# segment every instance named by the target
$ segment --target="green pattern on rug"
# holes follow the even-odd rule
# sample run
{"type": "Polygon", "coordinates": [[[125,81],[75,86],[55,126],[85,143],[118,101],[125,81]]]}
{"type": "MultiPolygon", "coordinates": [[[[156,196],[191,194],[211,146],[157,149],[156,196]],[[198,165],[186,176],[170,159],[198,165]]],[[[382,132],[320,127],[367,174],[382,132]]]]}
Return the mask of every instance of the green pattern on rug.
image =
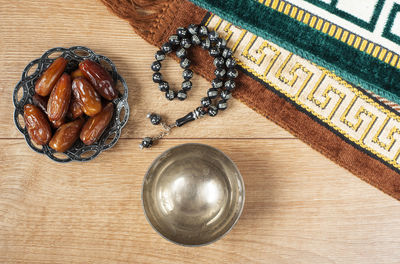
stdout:
{"type": "Polygon", "coordinates": [[[194,3],[214,13],[227,20],[279,45],[292,52],[317,64],[326,68],[354,84],[370,90],[379,95],[400,104],[400,71],[395,68],[334,38],[320,32],[298,21],[253,0],[227,0],[223,1],[215,0],[190,0],[194,3]]]}

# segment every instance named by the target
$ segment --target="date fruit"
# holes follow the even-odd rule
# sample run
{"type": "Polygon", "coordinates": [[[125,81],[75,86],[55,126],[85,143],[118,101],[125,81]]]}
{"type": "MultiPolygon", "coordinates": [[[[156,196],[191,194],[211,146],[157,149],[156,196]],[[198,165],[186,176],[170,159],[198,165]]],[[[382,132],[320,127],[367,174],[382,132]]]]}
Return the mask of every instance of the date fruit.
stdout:
{"type": "Polygon", "coordinates": [[[83,143],[87,145],[90,145],[97,141],[107,127],[110,122],[114,112],[114,107],[112,103],[110,101],[104,108],[100,113],[95,116],[89,118],[84,125],[80,134],[80,138],[83,143]]]}
{"type": "Polygon", "coordinates": [[[55,121],[50,121],[52,127],[56,129],[58,128],[66,122],[66,118],[64,116],[63,118],[55,121]]]}
{"type": "Polygon", "coordinates": [[[110,101],[117,97],[118,94],[116,89],[112,78],[108,71],[104,69],[101,65],[93,61],[87,59],[79,63],[79,68],[82,72],[84,76],[88,79],[100,95],[106,99],[110,101]]]}
{"type": "Polygon", "coordinates": [[[63,73],[66,67],[68,62],[65,58],[61,57],[60,57],[54,61],[49,67],[41,76],[38,80],[35,85],[35,92],[40,95],[43,96],[48,96],[51,92],[54,86],[63,73]]]}
{"type": "Polygon", "coordinates": [[[39,108],[46,114],[47,114],[47,109],[48,97],[43,97],[37,94],[34,94],[32,98],[33,104],[39,108]]]}
{"type": "Polygon", "coordinates": [[[31,104],[24,105],[24,118],[26,127],[29,135],[32,141],[39,145],[43,145],[47,144],[50,140],[52,135],[50,125],[44,113],[36,106],[31,104]]]}
{"type": "Polygon", "coordinates": [[[111,122],[114,114],[114,105],[111,101],[118,97],[118,92],[113,79],[109,72],[98,63],[87,59],[79,63],[79,67],[72,68],[65,71],[69,62],[66,58],[59,57],[47,68],[35,83],[35,93],[32,97],[32,103],[24,105],[24,117],[26,129],[32,142],[38,145],[46,145],[58,152],[65,152],[72,147],[79,138],[86,145],[91,145],[98,141],[111,122]]]}
{"type": "Polygon", "coordinates": [[[47,106],[47,112],[49,119],[51,122],[55,121],[60,120],[64,118],[69,108],[70,101],[71,95],[71,77],[65,72],[60,78],[51,93],[47,106]]]}
{"type": "Polygon", "coordinates": [[[79,119],[66,123],[59,127],[50,141],[49,144],[50,147],[58,152],[64,152],[73,146],[73,145],[79,137],[79,133],[84,123],[84,119],[83,118],[79,118],[79,119]]]}
{"type": "Polygon", "coordinates": [[[71,99],[70,107],[69,105],[69,110],[67,114],[68,118],[73,119],[73,120],[83,115],[82,107],[81,106],[78,100],[73,97],[71,99]]]}
{"type": "Polygon", "coordinates": [[[79,77],[74,79],[72,83],[72,88],[74,96],[79,102],[84,113],[89,116],[93,116],[99,113],[102,109],[101,99],[90,83],[90,82],[83,78],[79,77]]]}
{"type": "Polygon", "coordinates": [[[71,73],[71,78],[74,79],[80,77],[84,77],[84,76],[81,70],[79,69],[76,70],[71,73]]]}

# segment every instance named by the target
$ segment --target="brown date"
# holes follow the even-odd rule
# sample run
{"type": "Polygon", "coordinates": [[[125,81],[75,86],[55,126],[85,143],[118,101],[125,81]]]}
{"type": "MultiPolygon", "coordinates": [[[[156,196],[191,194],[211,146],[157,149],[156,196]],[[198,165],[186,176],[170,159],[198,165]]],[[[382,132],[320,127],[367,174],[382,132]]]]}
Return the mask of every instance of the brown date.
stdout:
{"type": "Polygon", "coordinates": [[[82,107],[81,106],[78,100],[73,97],[72,96],[71,101],[69,106],[69,110],[67,114],[68,118],[73,119],[73,120],[83,115],[82,107]]]}
{"type": "Polygon", "coordinates": [[[64,116],[63,118],[55,121],[50,121],[52,127],[57,129],[58,128],[66,122],[66,118],[64,116]]]}
{"type": "Polygon", "coordinates": [[[84,77],[84,76],[81,70],[79,69],[76,70],[71,73],[71,78],[74,79],[80,77],[84,77]]]}
{"type": "Polygon", "coordinates": [[[24,118],[26,127],[29,135],[32,141],[39,145],[44,145],[48,143],[51,138],[52,134],[51,130],[50,125],[44,113],[36,106],[31,104],[24,105],[24,118]]]}
{"type": "Polygon", "coordinates": [[[37,94],[34,94],[32,98],[33,104],[38,107],[47,115],[47,109],[48,97],[43,97],[37,94]]]}
{"type": "Polygon", "coordinates": [[[65,72],[60,78],[51,93],[47,106],[47,112],[50,122],[60,120],[64,118],[69,108],[70,101],[71,95],[71,77],[65,72]]]}
{"type": "Polygon", "coordinates": [[[104,108],[100,113],[95,116],[88,119],[84,125],[80,134],[80,138],[84,144],[89,145],[90,145],[97,141],[107,127],[110,122],[113,115],[114,110],[114,106],[110,101],[104,108]]]}
{"type": "Polygon", "coordinates": [[[87,59],[79,63],[79,68],[82,72],[84,76],[88,79],[100,95],[106,99],[110,101],[117,97],[118,94],[116,89],[112,78],[108,71],[107,71],[99,64],[93,61],[87,59]]]}
{"type": "Polygon", "coordinates": [[[53,149],[59,152],[64,152],[70,148],[72,147],[75,142],[79,137],[79,133],[84,123],[84,119],[83,118],[79,118],[79,119],[66,123],[59,127],[52,138],[49,143],[49,146],[53,149]]]}
{"type": "Polygon", "coordinates": [[[41,76],[38,80],[35,85],[35,92],[40,95],[43,96],[48,96],[51,92],[54,86],[63,73],[66,67],[68,62],[65,58],[61,57],[60,57],[54,61],[49,67],[41,76]]]}
{"type": "Polygon", "coordinates": [[[99,113],[102,109],[101,99],[90,83],[90,82],[85,79],[81,77],[77,77],[79,78],[74,79],[72,83],[72,90],[75,98],[77,99],[81,106],[82,110],[85,114],[89,116],[93,116],[99,113]]]}

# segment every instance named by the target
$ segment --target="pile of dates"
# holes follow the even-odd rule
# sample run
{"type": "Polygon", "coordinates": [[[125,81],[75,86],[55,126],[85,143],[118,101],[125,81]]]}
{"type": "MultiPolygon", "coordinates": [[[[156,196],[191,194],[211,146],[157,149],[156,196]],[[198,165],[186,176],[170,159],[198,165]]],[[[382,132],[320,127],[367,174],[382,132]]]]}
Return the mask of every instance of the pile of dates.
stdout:
{"type": "Polygon", "coordinates": [[[35,94],[32,99],[32,104],[26,104],[24,107],[24,118],[26,127],[29,135],[32,141],[39,145],[48,145],[57,152],[64,152],[73,146],[79,137],[83,143],[87,145],[91,145],[98,140],[111,121],[114,111],[114,106],[111,101],[118,96],[112,77],[100,64],[90,60],[85,60],[79,63],[79,68],[74,70],[71,74],[64,72],[69,61],[62,57],[58,57],[40,77],[35,84],[35,94]]]}

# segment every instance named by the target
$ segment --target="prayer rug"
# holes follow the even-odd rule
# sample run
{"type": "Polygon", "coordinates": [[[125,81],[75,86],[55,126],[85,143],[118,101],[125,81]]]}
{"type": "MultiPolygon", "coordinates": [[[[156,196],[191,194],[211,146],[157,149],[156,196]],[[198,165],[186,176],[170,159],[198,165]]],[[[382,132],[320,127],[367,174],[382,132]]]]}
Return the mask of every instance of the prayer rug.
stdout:
{"type": "MultiPolygon", "coordinates": [[[[135,31],[150,43],[159,47],[181,26],[187,26],[192,23],[201,23],[218,32],[224,37],[238,62],[238,67],[242,72],[237,80],[237,89],[233,96],[251,108],[284,128],[335,162],[346,168],[357,176],[395,198],[400,200],[400,117],[398,104],[400,96],[400,62],[398,52],[400,48],[395,40],[398,33],[400,40],[400,17],[393,1],[377,0],[356,1],[342,0],[227,0],[221,1],[209,0],[117,0],[100,0],[113,12],[130,23],[135,31]]],[[[213,77],[212,57],[204,50],[196,46],[193,51],[196,55],[191,58],[193,70],[210,81],[213,77]]]]}

